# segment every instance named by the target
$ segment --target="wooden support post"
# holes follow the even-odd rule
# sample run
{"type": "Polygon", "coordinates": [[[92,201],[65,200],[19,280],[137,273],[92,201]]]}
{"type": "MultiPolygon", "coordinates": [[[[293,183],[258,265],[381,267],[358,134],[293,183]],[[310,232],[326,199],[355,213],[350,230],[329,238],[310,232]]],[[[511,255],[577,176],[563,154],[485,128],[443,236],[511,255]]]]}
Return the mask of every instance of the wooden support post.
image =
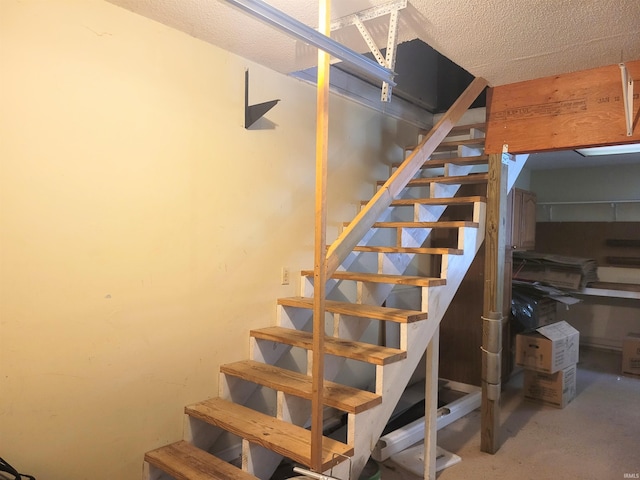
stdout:
{"type": "Polygon", "coordinates": [[[439,327],[437,327],[427,347],[426,354],[425,405],[425,425],[424,448],[424,480],[436,480],[436,474],[437,423],[438,397],[439,347],[439,327]]]}
{"type": "Polygon", "coordinates": [[[489,179],[488,183],[485,248],[485,277],[483,319],[483,340],[481,430],[481,451],[489,453],[496,453],[500,446],[499,436],[500,410],[502,330],[502,319],[504,280],[505,241],[507,182],[507,165],[503,163],[501,154],[490,154],[489,159],[489,179]]]}
{"type": "MultiPolygon", "coordinates": [[[[322,473],[323,405],[324,351],[325,321],[325,294],[327,279],[326,256],[326,193],[328,145],[328,104],[330,65],[330,54],[318,49],[317,105],[316,147],[315,214],[314,289],[313,328],[312,385],[312,414],[311,437],[311,468],[318,473],[322,473]]],[[[326,36],[330,36],[330,0],[320,0],[319,5],[319,31],[326,36]]]]}

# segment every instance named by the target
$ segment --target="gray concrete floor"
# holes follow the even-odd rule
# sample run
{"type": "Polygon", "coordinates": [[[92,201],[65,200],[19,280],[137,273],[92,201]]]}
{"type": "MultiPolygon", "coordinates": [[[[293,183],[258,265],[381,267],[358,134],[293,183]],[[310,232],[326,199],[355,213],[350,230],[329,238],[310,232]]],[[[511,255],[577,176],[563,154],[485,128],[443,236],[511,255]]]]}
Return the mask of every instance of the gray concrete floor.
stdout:
{"type": "MultiPolygon", "coordinates": [[[[494,456],[480,452],[480,412],[476,410],[440,431],[438,435],[438,445],[462,458],[461,462],[438,473],[438,480],[466,479],[483,480],[544,480],[549,479],[614,480],[628,478],[640,478],[640,378],[631,378],[620,375],[621,353],[582,348],[578,368],[576,397],[564,410],[533,403],[522,398],[522,373],[515,374],[504,388],[501,403],[501,448],[494,456]]],[[[423,479],[387,460],[381,467],[381,480],[418,480],[423,479]]]]}

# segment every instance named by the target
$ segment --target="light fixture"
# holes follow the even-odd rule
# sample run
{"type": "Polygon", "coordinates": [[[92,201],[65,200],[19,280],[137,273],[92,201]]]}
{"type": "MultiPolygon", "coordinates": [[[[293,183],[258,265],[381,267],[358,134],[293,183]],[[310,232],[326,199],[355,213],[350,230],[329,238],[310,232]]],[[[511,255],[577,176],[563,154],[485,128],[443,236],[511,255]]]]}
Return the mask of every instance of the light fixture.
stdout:
{"type": "Polygon", "coordinates": [[[619,145],[596,147],[590,148],[576,149],[575,151],[581,155],[586,157],[591,156],[599,156],[610,155],[623,154],[640,153],[640,144],[627,144],[623,145],[619,145]]]}

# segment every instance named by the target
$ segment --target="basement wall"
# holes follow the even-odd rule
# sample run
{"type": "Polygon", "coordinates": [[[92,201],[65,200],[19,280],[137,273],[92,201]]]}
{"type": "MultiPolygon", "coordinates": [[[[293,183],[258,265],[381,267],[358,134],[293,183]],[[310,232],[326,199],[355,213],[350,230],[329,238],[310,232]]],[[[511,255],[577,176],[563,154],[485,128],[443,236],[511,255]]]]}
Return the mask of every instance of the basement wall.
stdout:
{"type": "MultiPolygon", "coordinates": [[[[0,3],[0,254],[0,455],[23,471],[47,480],[88,479],[141,479],[143,452],[183,438],[183,406],[217,394],[219,364],[248,358],[249,329],[275,324],[276,297],[299,294],[299,270],[313,267],[315,88],[100,0],[66,1],[5,0],[0,3]],[[243,129],[245,68],[250,68],[250,103],[282,99],[252,130],[243,129]],[[291,285],[280,286],[282,266],[291,269],[291,285]]],[[[329,188],[329,242],[335,238],[340,224],[353,218],[360,200],[371,197],[376,180],[386,178],[388,163],[402,159],[402,145],[416,143],[416,129],[338,97],[330,98],[329,188]]]]}
{"type": "MultiPolygon", "coordinates": [[[[613,165],[601,167],[543,170],[532,170],[530,188],[537,194],[538,208],[537,222],[546,222],[551,220],[559,222],[640,222],[640,203],[620,203],[614,206],[608,202],[635,200],[640,200],[640,190],[637,179],[640,178],[640,158],[638,164],[622,165],[613,165]],[[607,201],[602,204],[540,205],[551,202],[591,202],[594,201],[607,201]]],[[[602,348],[621,349],[621,338],[629,331],[640,332],[640,300],[592,296],[580,296],[583,302],[567,308],[562,305],[558,307],[557,319],[567,321],[580,331],[581,343],[602,348]]],[[[627,278],[617,280],[613,277],[602,278],[603,281],[640,283],[640,270],[634,268],[606,269],[623,275],[627,278]]],[[[576,243],[584,244],[586,239],[575,238],[576,243]]],[[[637,255],[637,251],[629,251],[628,255],[637,255]]]]}

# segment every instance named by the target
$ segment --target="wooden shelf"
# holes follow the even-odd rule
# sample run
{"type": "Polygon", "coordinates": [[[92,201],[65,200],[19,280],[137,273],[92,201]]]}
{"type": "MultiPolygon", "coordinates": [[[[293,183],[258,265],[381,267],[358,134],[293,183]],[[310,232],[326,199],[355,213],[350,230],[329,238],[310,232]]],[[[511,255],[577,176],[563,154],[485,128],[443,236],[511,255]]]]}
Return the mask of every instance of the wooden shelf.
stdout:
{"type": "Polygon", "coordinates": [[[634,299],[640,300],[640,285],[611,283],[607,282],[597,282],[586,288],[576,293],[581,295],[605,297],[613,298],[634,299]]]}

